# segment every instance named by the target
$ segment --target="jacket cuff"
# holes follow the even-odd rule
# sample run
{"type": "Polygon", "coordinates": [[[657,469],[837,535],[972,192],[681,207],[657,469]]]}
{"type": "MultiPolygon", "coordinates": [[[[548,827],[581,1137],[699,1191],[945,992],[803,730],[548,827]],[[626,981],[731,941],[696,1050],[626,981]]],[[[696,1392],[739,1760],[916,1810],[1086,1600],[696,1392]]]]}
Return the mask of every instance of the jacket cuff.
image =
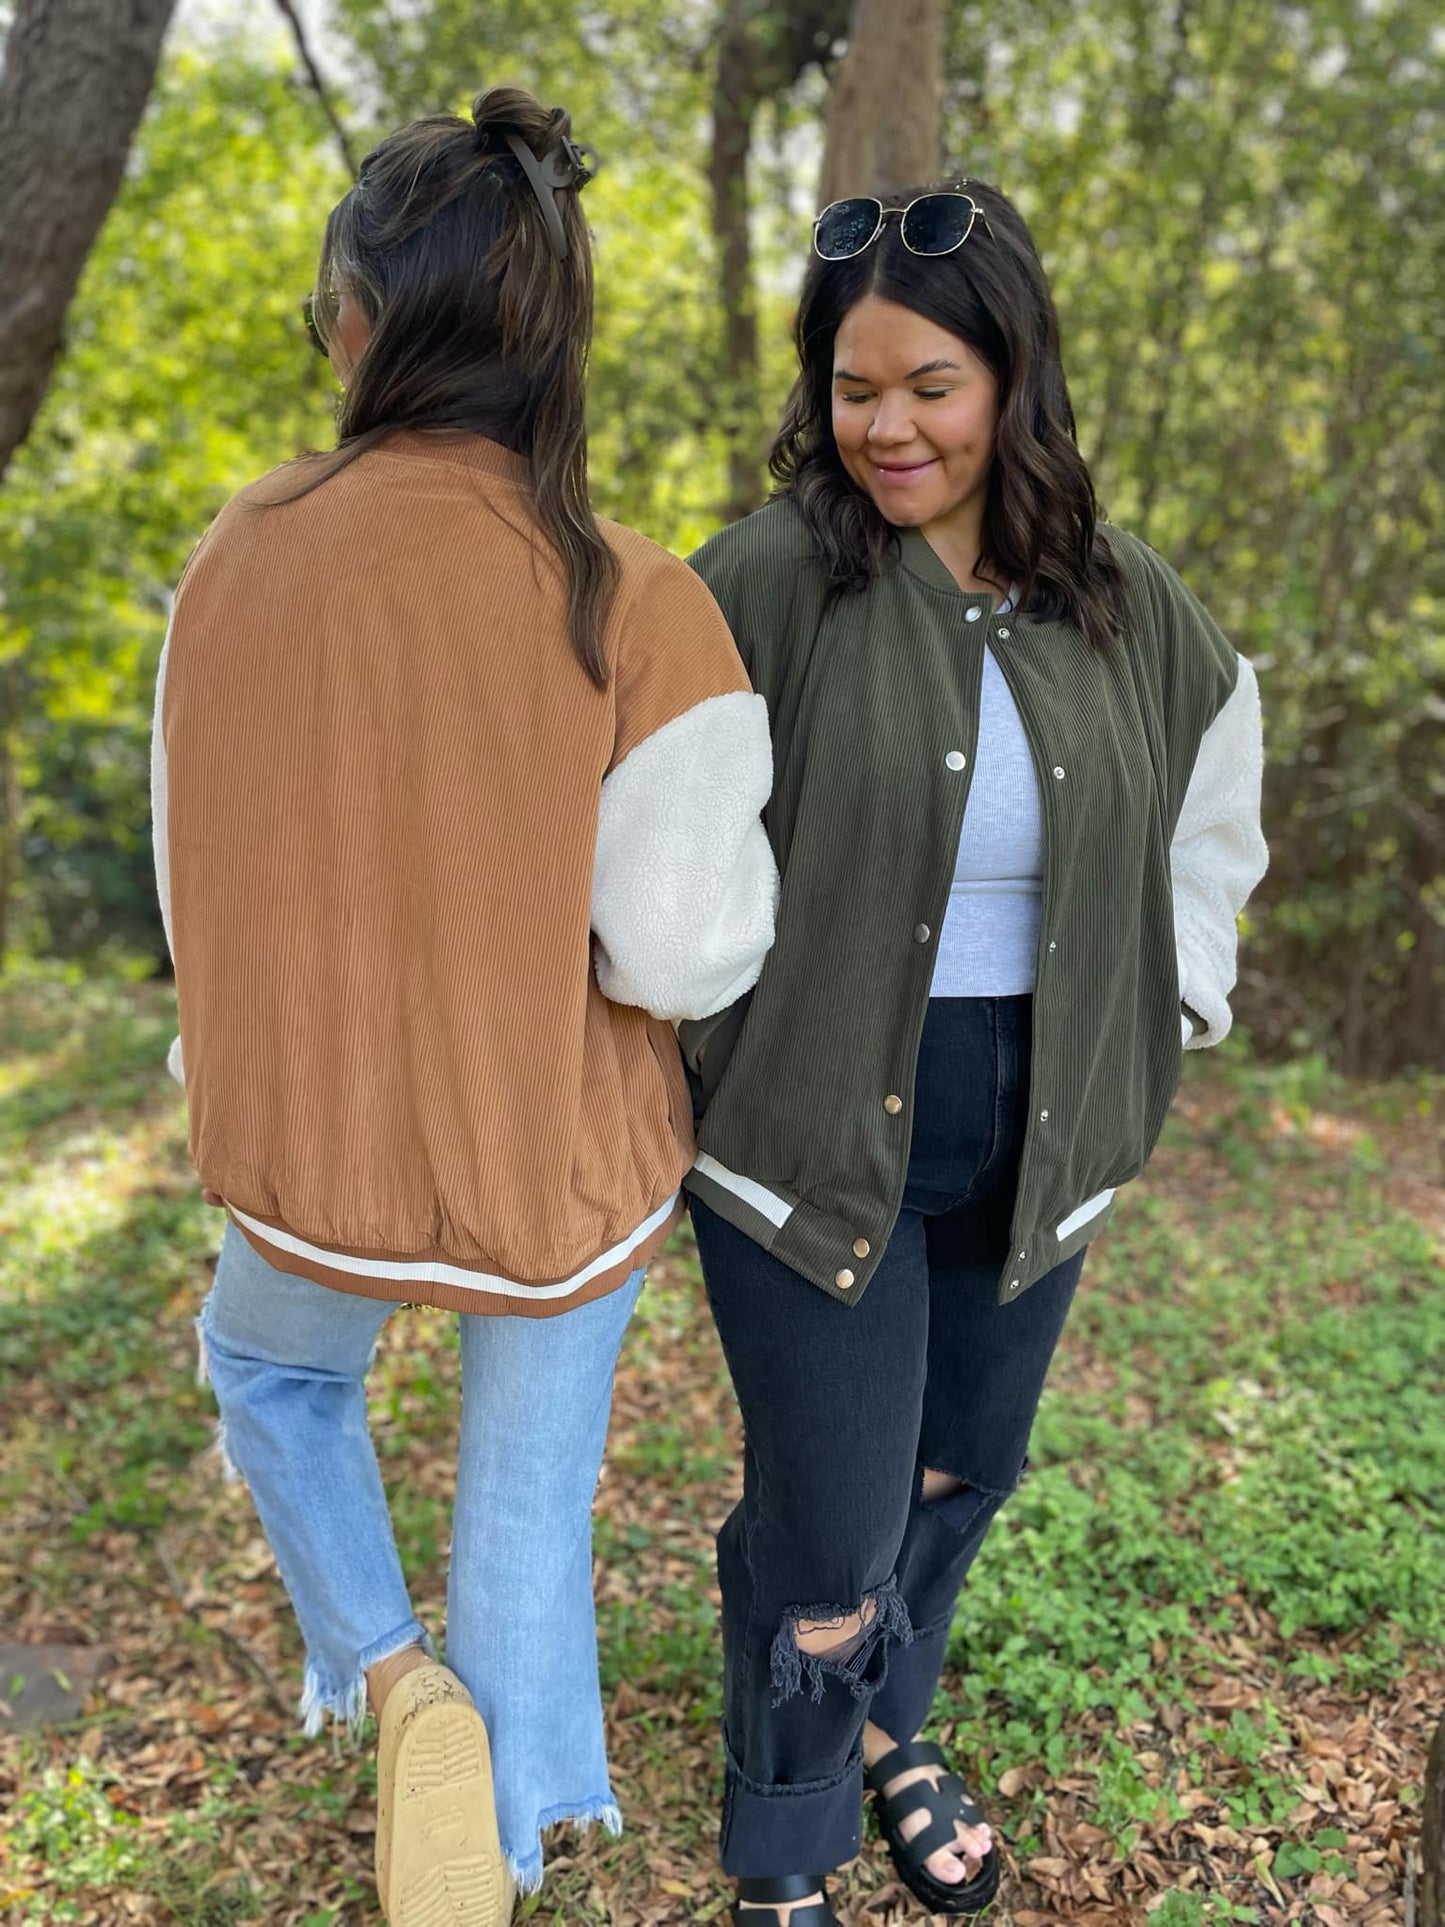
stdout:
{"type": "Polygon", "coordinates": [[[1229,1032],[1233,1020],[1227,994],[1199,950],[1181,942],[1178,953],[1181,1009],[1182,1042],[1185,1049],[1198,1050],[1218,1045],[1229,1032]]]}

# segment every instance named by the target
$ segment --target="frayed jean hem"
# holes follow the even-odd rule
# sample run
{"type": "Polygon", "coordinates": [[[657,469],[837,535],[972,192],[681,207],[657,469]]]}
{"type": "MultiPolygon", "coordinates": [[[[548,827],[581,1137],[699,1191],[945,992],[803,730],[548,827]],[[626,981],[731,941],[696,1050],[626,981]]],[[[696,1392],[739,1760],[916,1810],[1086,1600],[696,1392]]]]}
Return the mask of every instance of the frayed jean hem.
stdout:
{"type": "Polygon", "coordinates": [[[581,1831],[600,1823],[613,1838],[621,1835],[623,1828],[621,1812],[610,1794],[607,1798],[579,1803],[564,1803],[544,1810],[537,1819],[537,1837],[529,1854],[519,1854],[504,1848],[507,1864],[520,1896],[529,1895],[539,1890],[543,1882],[544,1864],[540,1835],[545,1829],[568,1821],[581,1831]]]}
{"type": "Polygon", "coordinates": [[[320,1733],[329,1714],[339,1738],[343,1728],[350,1742],[359,1742],[368,1716],[367,1670],[413,1645],[420,1645],[432,1659],[436,1658],[432,1641],[416,1619],[372,1644],[359,1655],[355,1672],[344,1685],[327,1676],[314,1661],[307,1661],[298,1713],[305,1736],[312,1739],[320,1733]]]}

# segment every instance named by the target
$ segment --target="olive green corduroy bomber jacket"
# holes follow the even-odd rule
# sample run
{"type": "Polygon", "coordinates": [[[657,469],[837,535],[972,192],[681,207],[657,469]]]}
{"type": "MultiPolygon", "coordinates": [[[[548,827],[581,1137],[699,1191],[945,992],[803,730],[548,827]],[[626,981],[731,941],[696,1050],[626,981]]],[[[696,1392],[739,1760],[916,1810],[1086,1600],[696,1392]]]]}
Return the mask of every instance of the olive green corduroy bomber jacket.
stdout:
{"type": "Polygon", "coordinates": [[[1043,798],[1045,862],[1034,1006],[1030,1113],[999,1300],[1007,1303],[1096,1236],[1111,1213],[1116,1189],[1140,1173],[1153,1150],[1178,1081],[1182,1046],[1216,1043],[1229,1028],[1238,912],[1266,866],[1260,822],[1261,729],[1256,678],[1184,584],[1144,543],[1110,526],[1101,529],[1124,576],[1128,634],[1106,654],[1092,649],[1075,625],[997,611],[988,596],[962,590],[918,530],[900,530],[899,554],[864,592],[833,598],[796,506],[780,498],[709,541],[692,562],[720,605],[772,722],[776,782],[765,820],[783,881],[775,945],[754,991],[724,1014],[680,1027],[684,1051],[701,1081],[700,1152],[687,1187],[791,1267],[848,1304],[861,1298],[897,1219],[908,1169],[915,1065],[975,759],[985,643],[1005,673],[1029,743],[1043,798]]]}

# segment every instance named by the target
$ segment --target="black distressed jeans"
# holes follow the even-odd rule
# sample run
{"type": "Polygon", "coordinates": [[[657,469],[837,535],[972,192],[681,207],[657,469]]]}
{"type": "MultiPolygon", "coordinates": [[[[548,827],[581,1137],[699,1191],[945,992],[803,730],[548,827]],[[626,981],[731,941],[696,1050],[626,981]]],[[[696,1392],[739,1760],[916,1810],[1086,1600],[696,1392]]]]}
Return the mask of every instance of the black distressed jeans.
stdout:
{"type": "Polygon", "coordinates": [[[826,1872],[855,1856],[862,1836],[862,1729],[869,1718],[900,1742],[918,1733],[934,1697],[958,1593],[994,1515],[1019,1478],[1041,1389],[1083,1265],[1080,1252],[1006,1307],[996,1303],[1028,1110],[1031,998],[932,1000],[919,1052],[907,1186],[898,1223],[863,1300],[849,1307],[826,1295],[695,1198],[691,1208],[709,1296],[745,1425],[744,1495],[717,1535],[724,1652],[725,1797],[721,1833],[722,1867],[733,1877],[826,1872]],[[867,1624],[860,1638],[820,1660],[797,1647],[797,1621],[844,1621],[862,1610],[867,1624]],[[963,1488],[932,1504],[921,1499],[926,1468],[954,1476],[963,1488]]]}

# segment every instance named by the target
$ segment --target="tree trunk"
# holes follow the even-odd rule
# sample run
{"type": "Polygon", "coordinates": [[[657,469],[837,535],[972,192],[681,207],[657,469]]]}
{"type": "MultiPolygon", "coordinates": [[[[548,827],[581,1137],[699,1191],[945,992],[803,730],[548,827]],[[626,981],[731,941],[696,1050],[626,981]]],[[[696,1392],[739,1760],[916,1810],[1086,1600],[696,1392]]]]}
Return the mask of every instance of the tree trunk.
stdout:
{"type": "Polygon", "coordinates": [[[40,405],[59,346],[64,318],[92,244],[118,191],[133,136],[149,95],[174,0],[18,0],[0,74],[0,476],[25,436],[40,405]]]}
{"type": "Polygon", "coordinates": [[[758,349],[747,171],[757,99],[756,53],[751,34],[747,0],[728,0],[718,45],[713,94],[713,121],[709,173],[723,321],[723,378],[720,412],[728,449],[727,521],[737,520],[756,505],[759,486],[756,441],[756,404],[758,349]]]}
{"type": "Polygon", "coordinates": [[[848,0],[725,0],[716,45],[709,175],[723,323],[722,365],[719,412],[728,444],[727,520],[735,520],[758,504],[765,443],[758,398],[758,344],[747,173],[755,119],[762,102],[787,92],[812,63],[825,64],[846,23],[848,0]]]}
{"type": "Polygon", "coordinates": [[[1445,1718],[1436,1727],[1427,1765],[1424,1786],[1421,1838],[1421,1868],[1418,1927],[1445,1927],[1445,1718]]]}
{"type": "Polygon", "coordinates": [[[847,196],[872,194],[932,182],[942,173],[941,118],[944,36],[942,0],[855,0],[846,51],[831,92],[819,206],[847,196]]]}

